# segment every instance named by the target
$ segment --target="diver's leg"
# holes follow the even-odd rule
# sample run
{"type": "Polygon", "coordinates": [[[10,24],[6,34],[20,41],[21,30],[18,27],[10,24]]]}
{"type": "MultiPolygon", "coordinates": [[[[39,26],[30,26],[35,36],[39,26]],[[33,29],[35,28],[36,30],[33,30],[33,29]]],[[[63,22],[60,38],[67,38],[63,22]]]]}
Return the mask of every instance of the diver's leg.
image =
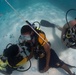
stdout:
{"type": "Polygon", "coordinates": [[[51,49],[51,58],[52,56],[50,63],[50,67],[59,68],[59,67],[63,69],[68,73],[71,75],[76,75],[74,74],[73,74],[65,63],[61,60],[59,58],[53,49],[51,49]]]}
{"type": "Polygon", "coordinates": [[[58,28],[58,30],[62,31],[64,29],[58,25],[55,25],[56,28],[58,28]]]}
{"type": "Polygon", "coordinates": [[[64,64],[60,67],[63,69],[71,75],[76,75],[72,73],[66,64],[64,64]]]}

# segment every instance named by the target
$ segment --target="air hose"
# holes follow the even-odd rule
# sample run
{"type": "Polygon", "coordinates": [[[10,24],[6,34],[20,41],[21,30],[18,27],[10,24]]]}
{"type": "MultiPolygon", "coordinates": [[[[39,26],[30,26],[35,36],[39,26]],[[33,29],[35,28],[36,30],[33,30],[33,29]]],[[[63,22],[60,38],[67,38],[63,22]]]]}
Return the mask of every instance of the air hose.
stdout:
{"type": "MultiPolygon", "coordinates": [[[[27,69],[23,70],[16,69],[18,70],[16,71],[23,72],[29,70],[31,67],[31,61],[29,60],[30,65],[27,69]]],[[[23,51],[26,56],[28,56],[24,48],[23,47],[23,51]]]]}
{"type": "Polygon", "coordinates": [[[66,17],[65,15],[66,21],[67,23],[69,27],[70,27],[67,17],[68,13],[71,11],[76,11],[76,9],[69,9],[66,13],[66,17]]]}

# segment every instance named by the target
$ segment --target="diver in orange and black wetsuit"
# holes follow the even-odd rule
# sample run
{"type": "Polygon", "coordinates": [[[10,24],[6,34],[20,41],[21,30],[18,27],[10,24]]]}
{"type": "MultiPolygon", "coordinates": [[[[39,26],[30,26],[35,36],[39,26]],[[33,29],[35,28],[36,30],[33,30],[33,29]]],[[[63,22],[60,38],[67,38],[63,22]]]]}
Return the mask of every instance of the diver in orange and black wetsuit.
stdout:
{"type": "Polygon", "coordinates": [[[66,71],[71,75],[74,75],[63,61],[59,59],[59,58],[55,52],[50,46],[45,34],[43,31],[36,29],[35,28],[36,32],[40,35],[38,35],[34,32],[30,26],[26,25],[24,25],[21,29],[21,37],[22,39],[21,44],[23,40],[24,45],[28,45],[27,46],[29,49],[30,54],[32,50],[33,54],[32,56],[34,56],[36,60],[37,58],[38,60],[38,66],[39,72],[43,73],[44,72],[48,71],[48,69],[52,67],[57,68],[59,67],[64,69],[66,71]]]}

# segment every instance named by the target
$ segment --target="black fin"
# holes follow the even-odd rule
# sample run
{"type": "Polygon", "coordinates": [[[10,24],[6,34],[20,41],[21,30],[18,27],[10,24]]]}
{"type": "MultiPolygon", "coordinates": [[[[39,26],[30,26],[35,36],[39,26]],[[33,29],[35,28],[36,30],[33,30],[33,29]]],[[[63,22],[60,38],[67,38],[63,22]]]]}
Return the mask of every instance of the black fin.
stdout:
{"type": "Polygon", "coordinates": [[[48,27],[53,27],[54,29],[55,26],[56,25],[45,20],[41,20],[40,23],[41,26],[48,27]]]}

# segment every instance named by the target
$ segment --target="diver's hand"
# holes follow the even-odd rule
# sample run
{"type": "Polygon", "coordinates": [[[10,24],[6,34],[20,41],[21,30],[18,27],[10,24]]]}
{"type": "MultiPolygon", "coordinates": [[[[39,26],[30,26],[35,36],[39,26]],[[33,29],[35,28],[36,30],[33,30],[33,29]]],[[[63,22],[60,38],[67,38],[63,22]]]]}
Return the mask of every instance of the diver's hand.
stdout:
{"type": "Polygon", "coordinates": [[[49,66],[46,66],[43,70],[39,71],[42,73],[46,72],[47,70],[48,72],[49,66]]]}

